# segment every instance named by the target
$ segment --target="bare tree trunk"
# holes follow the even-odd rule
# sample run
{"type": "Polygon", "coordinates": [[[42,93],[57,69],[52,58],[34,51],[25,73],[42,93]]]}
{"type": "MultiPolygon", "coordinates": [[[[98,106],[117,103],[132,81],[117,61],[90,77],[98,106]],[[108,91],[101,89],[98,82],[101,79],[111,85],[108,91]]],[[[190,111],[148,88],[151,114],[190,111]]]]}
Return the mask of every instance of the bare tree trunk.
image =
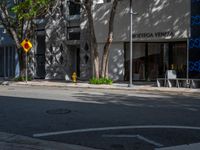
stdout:
{"type": "Polygon", "coordinates": [[[104,46],[103,54],[102,58],[101,69],[101,77],[105,77],[108,78],[108,70],[109,54],[109,49],[113,39],[113,35],[114,21],[115,16],[116,12],[116,9],[118,4],[118,0],[114,0],[112,5],[111,14],[110,12],[109,28],[107,40],[104,46]]]}
{"type": "Polygon", "coordinates": [[[20,44],[21,42],[21,40],[18,32],[17,30],[19,29],[15,29],[11,22],[9,13],[8,14],[8,9],[6,5],[2,4],[1,6],[0,4],[0,13],[1,11],[0,18],[1,24],[3,25],[6,30],[10,35],[14,41],[17,49],[17,52],[19,61],[20,71],[19,69],[20,73],[20,76],[24,76],[25,63],[24,60],[24,54],[20,44]]]}
{"type": "Polygon", "coordinates": [[[85,6],[88,17],[89,29],[90,41],[91,53],[92,57],[90,58],[93,58],[92,63],[92,64],[94,67],[94,73],[95,73],[94,75],[98,80],[100,71],[99,65],[100,67],[99,62],[99,56],[97,43],[95,33],[94,26],[94,22],[92,12],[92,0],[86,0],[85,2],[85,6]]]}
{"type": "Polygon", "coordinates": [[[6,7],[7,6],[0,6],[1,16],[1,25],[2,23],[4,27],[12,36],[12,37],[14,40],[18,49],[19,48],[21,47],[20,44],[18,37],[18,36],[15,30],[11,25],[9,20],[10,16],[9,17],[8,11],[6,7]]]}

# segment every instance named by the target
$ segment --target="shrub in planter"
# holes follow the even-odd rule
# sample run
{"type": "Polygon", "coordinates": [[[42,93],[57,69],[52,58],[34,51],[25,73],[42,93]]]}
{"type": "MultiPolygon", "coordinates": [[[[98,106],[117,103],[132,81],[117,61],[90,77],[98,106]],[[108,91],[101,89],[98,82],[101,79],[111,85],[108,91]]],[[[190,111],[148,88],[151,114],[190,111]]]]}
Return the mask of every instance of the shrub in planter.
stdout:
{"type": "Polygon", "coordinates": [[[93,78],[89,80],[89,84],[106,84],[111,85],[113,83],[112,79],[106,78],[100,78],[98,79],[93,77],[93,78]]]}

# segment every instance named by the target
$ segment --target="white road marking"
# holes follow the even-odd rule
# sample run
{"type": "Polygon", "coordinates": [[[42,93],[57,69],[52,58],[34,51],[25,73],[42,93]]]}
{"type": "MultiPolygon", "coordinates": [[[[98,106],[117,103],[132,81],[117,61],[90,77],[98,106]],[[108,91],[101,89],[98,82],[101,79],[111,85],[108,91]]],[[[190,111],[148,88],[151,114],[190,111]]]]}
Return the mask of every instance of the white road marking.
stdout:
{"type": "Polygon", "coordinates": [[[187,144],[183,145],[173,146],[171,147],[157,148],[154,150],[199,150],[200,148],[200,143],[193,143],[195,144],[191,144],[185,145],[187,144]]]}
{"type": "Polygon", "coordinates": [[[79,133],[94,132],[99,131],[116,130],[133,129],[177,129],[194,130],[200,130],[200,127],[183,126],[178,126],[162,125],[144,125],[142,126],[122,126],[110,127],[94,128],[79,129],[63,131],[51,132],[45,133],[41,133],[33,134],[33,137],[41,137],[50,136],[59,135],[68,134],[79,133]]]}
{"type": "Polygon", "coordinates": [[[137,138],[146,142],[154,145],[158,147],[160,147],[165,146],[159,143],[146,138],[140,135],[137,135],[137,138]]]}
{"type": "Polygon", "coordinates": [[[140,94],[134,93],[136,94],[127,94],[127,96],[131,96],[145,98],[171,98],[171,96],[158,95],[150,94],[140,94]]]}
{"type": "Polygon", "coordinates": [[[144,137],[145,136],[137,135],[102,135],[102,137],[115,138],[137,138],[148,143],[153,145],[157,147],[162,147],[165,146],[159,143],[144,137]]]}
{"type": "Polygon", "coordinates": [[[138,136],[136,135],[102,135],[102,137],[115,138],[136,138],[138,136]]]}

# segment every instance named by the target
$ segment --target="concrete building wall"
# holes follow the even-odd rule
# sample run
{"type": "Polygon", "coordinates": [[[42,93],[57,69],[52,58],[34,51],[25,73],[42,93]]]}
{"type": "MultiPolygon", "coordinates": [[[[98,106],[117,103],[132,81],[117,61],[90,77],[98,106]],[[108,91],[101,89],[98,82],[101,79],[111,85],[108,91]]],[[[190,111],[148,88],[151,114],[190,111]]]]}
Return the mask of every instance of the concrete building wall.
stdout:
{"type": "Polygon", "coordinates": [[[69,9],[67,4],[67,0],[63,0],[63,1],[60,0],[58,6],[55,11],[52,15],[48,16],[47,22],[45,28],[45,33],[46,39],[45,37],[46,47],[45,57],[46,59],[45,64],[45,68],[46,74],[45,79],[65,79],[69,80],[70,79],[72,74],[75,70],[75,65],[74,58],[76,54],[75,55],[75,50],[73,46],[77,46],[79,43],[77,45],[77,41],[73,40],[70,41],[68,38],[68,27],[71,27],[76,26],[76,20],[77,22],[76,16],[69,16],[69,9]]]}
{"type": "MultiPolygon", "coordinates": [[[[190,0],[133,0],[133,10],[139,14],[133,16],[133,41],[163,41],[184,40],[189,36],[190,16],[190,0]]],[[[53,15],[47,20],[45,28],[46,43],[45,56],[45,63],[46,79],[64,79],[66,73],[70,79],[72,71],[71,57],[72,53],[69,49],[70,45],[79,45],[79,43],[75,44],[67,39],[67,29],[73,22],[69,23],[65,16],[68,12],[67,7],[67,0],[62,0],[54,15],[53,15]]],[[[124,74],[124,42],[129,42],[130,24],[129,4],[129,0],[121,0],[118,6],[114,26],[114,40],[110,49],[109,75],[115,80],[123,80],[124,74]]],[[[111,3],[106,3],[102,4],[95,4],[94,13],[94,23],[98,45],[99,52],[102,53],[104,43],[106,40],[108,29],[108,20],[111,3]]],[[[92,71],[90,53],[90,48],[88,35],[87,24],[83,14],[81,24],[80,51],[80,75],[81,79],[87,79],[91,77],[92,71]]],[[[36,59],[29,68],[33,68],[30,71],[31,74],[36,74],[36,59]]],[[[35,43],[36,47],[32,49],[33,52],[31,56],[35,57],[37,43],[35,43]]]]}
{"type": "MultiPolygon", "coordinates": [[[[45,79],[64,79],[66,74],[69,73],[69,66],[70,61],[68,56],[69,54],[68,48],[66,42],[67,41],[66,36],[66,23],[64,19],[60,16],[54,16],[48,20],[45,31],[46,31],[46,50],[45,55],[46,59],[45,68],[46,74],[45,79]]],[[[59,15],[61,14],[56,14],[59,15]]]]}
{"type": "MultiPolygon", "coordinates": [[[[139,14],[133,16],[133,36],[135,41],[141,41],[166,40],[184,39],[188,37],[190,24],[190,0],[133,0],[133,10],[139,14]]],[[[114,41],[129,41],[130,25],[129,2],[129,0],[124,0],[120,1],[118,6],[115,20],[114,33],[114,41]]],[[[111,2],[97,7],[94,12],[95,23],[94,23],[96,31],[97,41],[100,42],[105,42],[108,29],[108,24],[109,10],[111,6],[111,2]]]]}
{"type": "MultiPolygon", "coordinates": [[[[138,14],[133,16],[133,42],[143,42],[176,41],[186,41],[190,34],[190,0],[133,0],[133,10],[138,14]]],[[[129,42],[130,34],[130,21],[129,4],[129,0],[124,0],[119,2],[115,19],[114,26],[114,37],[113,42],[110,48],[109,72],[109,76],[115,80],[123,80],[125,67],[124,66],[124,43],[129,42]]],[[[111,5],[111,3],[103,3],[95,6],[94,11],[94,24],[96,36],[98,44],[99,53],[102,55],[103,47],[107,37],[108,27],[108,23],[111,5]]],[[[87,26],[87,21],[82,21],[81,26],[83,32],[87,26]]],[[[87,70],[90,64],[87,64],[87,70]]],[[[80,42],[84,42],[84,38],[83,40],[80,42]]],[[[84,69],[81,70],[84,72],[84,69]]]]}
{"type": "MultiPolygon", "coordinates": [[[[122,42],[113,42],[110,48],[111,49],[109,55],[110,59],[109,60],[109,64],[108,69],[109,73],[109,77],[113,79],[114,80],[123,81],[124,79],[124,43],[122,42]]],[[[100,53],[101,57],[102,55],[104,45],[104,43],[99,43],[98,45],[98,49],[100,53]]]]}

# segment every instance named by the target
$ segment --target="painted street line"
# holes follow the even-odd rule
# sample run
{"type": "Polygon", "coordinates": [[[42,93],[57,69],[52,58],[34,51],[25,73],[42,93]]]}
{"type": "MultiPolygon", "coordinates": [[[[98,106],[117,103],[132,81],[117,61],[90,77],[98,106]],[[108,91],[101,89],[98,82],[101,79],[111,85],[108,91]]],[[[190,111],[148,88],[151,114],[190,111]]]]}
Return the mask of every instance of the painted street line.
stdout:
{"type": "Polygon", "coordinates": [[[136,138],[138,136],[136,135],[102,135],[102,137],[111,138],[136,138]]]}
{"type": "Polygon", "coordinates": [[[161,148],[157,148],[154,150],[200,150],[200,143],[193,143],[195,144],[181,145],[176,146],[161,148]]]}
{"type": "Polygon", "coordinates": [[[148,139],[142,136],[138,135],[137,134],[137,138],[146,142],[154,145],[158,147],[160,147],[165,146],[161,144],[154,141],[148,139]]]}
{"type": "Polygon", "coordinates": [[[59,135],[68,134],[79,133],[94,132],[101,131],[116,130],[133,129],[177,129],[194,130],[200,130],[200,127],[183,126],[178,126],[162,125],[144,125],[142,126],[122,126],[110,127],[94,128],[79,129],[63,131],[51,132],[45,133],[41,133],[33,134],[33,137],[41,137],[50,136],[59,135]]]}
{"type": "Polygon", "coordinates": [[[148,143],[153,145],[157,147],[162,147],[165,146],[159,143],[144,137],[145,136],[137,135],[102,135],[102,137],[113,138],[137,138],[148,143]]]}
{"type": "Polygon", "coordinates": [[[151,97],[152,98],[171,98],[171,96],[155,95],[153,94],[139,94],[135,93],[137,94],[127,94],[127,96],[131,96],[138,97],[147,98],[151,97]]]}

